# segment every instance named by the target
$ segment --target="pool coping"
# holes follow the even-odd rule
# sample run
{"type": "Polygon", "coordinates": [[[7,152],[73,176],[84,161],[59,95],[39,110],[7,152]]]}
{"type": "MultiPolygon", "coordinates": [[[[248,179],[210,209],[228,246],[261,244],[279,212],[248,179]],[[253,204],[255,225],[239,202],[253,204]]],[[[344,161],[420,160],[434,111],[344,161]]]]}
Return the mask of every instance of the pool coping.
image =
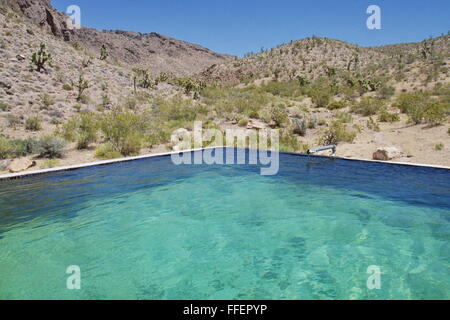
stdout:
{"type": "MultiPolygon", "coordinates": [[[[168,152],[163,153],[147,154],[138,156],[98,161],[59,167],[14,173],[4,174],[0,175],[0,181],[24,177],[64,171],[70,171],[88,167],[101,166],[115,163],[126,162],[150,158],[166,156],[177,154],[221,148],[228,148],[225,146],[217,146],[213,147],[210,147],[168,152]]],[[[450,170],[449,166],[433,165],[404,162],[396,162],[364,159],[358,158],[338,157],[334,156],[316,155],[310,155],[301,153],[281,152],[279,153],[301,156],[321,158],[336,159],[365,162],[380,163],[392,165],[397,165],[433,168],[450,170]]]]}

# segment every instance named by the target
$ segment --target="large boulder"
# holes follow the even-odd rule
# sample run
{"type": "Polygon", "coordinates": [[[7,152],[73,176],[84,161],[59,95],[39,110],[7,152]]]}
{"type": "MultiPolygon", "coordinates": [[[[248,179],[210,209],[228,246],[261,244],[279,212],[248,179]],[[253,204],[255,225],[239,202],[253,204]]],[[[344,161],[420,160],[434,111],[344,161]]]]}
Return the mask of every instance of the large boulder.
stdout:
{"type": "Polygon", "coordinates": [[[24,171],[36,165],[36,162],[26,158],[23,158],[19,159],[14,159],[9,165],[7,169],[12,173],[16,173],[24,171]]]}
{"type": "Polygon", "coordinates": [[[373,159],[376,160],[387,161],[402,157],[403,153],[402,152],[399,148],[395,147],[380,147],[374,152],[373,157],[373,159]]]}
{"type": "Polygon", "coordinates": [[[0,172],[5,171],[6,171],[9,166],[10,165],[12,161],[10,160],[0,160],[0,172]]]}

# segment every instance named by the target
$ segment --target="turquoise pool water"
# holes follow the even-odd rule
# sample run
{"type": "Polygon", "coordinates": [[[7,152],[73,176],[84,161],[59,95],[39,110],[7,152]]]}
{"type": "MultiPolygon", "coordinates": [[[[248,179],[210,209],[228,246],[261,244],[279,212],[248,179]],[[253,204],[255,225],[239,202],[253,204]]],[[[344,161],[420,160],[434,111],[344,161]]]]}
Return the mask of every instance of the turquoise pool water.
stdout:
{"type": "Polygon", "coordinates": [[[161,157],[0,182],[0,299],[450,299],[450,170],[350,161],[282,154],[280,160],[280,174],[270,177],[259,176],[259,166],[173,166],[170,157],[161,157]],[[67,290],[66,285],[66,267],[77,264],[81,269],[81,290],[67,290]],[[371,264],[381,268],[381,290],[369,290],[366,285],[367,269],[371,264]]]}

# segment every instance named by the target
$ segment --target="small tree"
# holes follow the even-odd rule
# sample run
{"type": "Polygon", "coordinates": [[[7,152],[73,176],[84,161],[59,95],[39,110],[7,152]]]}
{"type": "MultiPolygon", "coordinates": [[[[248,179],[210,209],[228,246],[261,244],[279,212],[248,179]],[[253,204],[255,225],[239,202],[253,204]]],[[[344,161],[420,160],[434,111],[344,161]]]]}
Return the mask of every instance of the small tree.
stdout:
{"type": "Polygon", "coordinates": [[[83,75],[80,75],[79,78],[78,83],[74,85],[78,88],[78,92],[77,101],[81,101],[83,96],[84,91],[90,87],[89,81],[84,78],[83,75]]]}
{"type": "Polygon", "coordinates": [[[105,46],[106,45],[102,45],[101,51],[100,54],[100,58],[98,59],[102,60],[106,60],[109,56],[109,54],[105,46]]]}
{"type": "Polygon", "coordinates": [[[31,59],[31,65],[36,67],[36,71],[41,72],[41,70],[47,71],[45,67],[45,64],[49,64],[51,67],[52,59],[52,55],[46,51],[46,44],[42,42],[40,45],[40,49],[32,54],[31,59]]]}
{"type": "Polygon", "coordinates": [[[147,89],[155,86],[156,82],[152,80],[151,74],[150,74],[149,70],[141,67],[139,67],[133,69],[133,78],[134,88],[135,94],[137,91],[137,87],[141,87],[145,89],[147,89]]]}

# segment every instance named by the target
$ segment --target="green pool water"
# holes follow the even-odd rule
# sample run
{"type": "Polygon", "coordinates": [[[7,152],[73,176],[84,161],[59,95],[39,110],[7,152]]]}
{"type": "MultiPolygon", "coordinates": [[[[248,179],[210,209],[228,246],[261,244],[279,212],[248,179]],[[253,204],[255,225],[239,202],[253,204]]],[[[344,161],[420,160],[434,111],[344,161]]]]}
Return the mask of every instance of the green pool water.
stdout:
{"type": "Polygon", "coordinates": [[[0,182],[0,299],[450,299],[450,171],[294,156],[282,154],[279,175],[270,177],[260,176],[257,166],[173,166],[169,157],[165,157],[0,182]],[[69,290],[66,286],[66,267],[77,264],[81,270],[81,290],[69,290]],[[373,265],[381,269],[381,290],[369,290],[366,285],[368,267],[373,265]]]}

